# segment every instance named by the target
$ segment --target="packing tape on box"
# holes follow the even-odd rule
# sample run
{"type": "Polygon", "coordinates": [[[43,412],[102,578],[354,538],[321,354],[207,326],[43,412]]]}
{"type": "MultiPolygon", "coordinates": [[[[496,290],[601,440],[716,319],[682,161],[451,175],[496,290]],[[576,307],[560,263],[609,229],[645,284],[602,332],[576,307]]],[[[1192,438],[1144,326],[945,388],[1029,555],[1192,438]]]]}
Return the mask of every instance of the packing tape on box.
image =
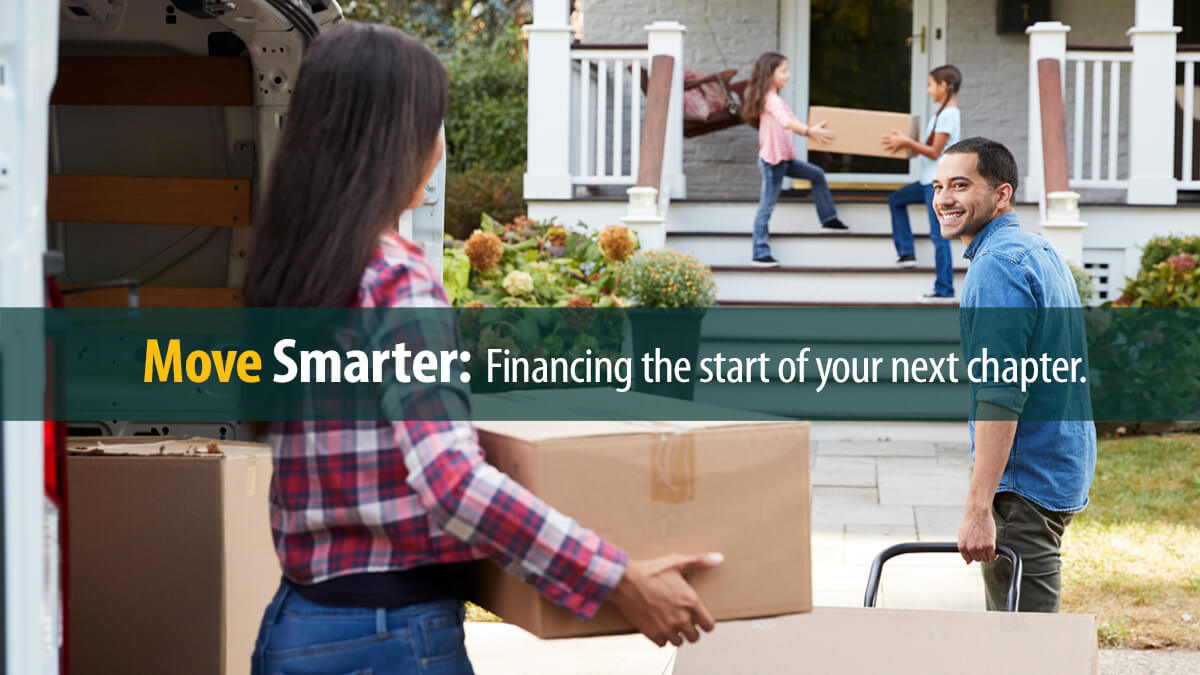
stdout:
{"type": "Polygon", "coordinates": [[[651,455],[650,492],[652,501],[675,503],[695,500],[695,461],[694,438],[690,429],[659,422],[630,422],[630,424],[652,428],[656,433],[651,455]]]}

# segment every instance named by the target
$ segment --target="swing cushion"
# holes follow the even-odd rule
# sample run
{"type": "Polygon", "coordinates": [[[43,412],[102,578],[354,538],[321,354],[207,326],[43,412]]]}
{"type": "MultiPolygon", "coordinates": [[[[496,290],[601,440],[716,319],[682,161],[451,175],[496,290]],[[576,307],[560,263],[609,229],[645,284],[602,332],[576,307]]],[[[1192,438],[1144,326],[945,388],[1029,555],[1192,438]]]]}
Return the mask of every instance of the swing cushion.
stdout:
{"type": "Polygon", "coordinates": [[[708,74],[685,69],[684,74],[683,115],[685,120],[702,122],[708,120],[711,115],[717,112],[726,110],[727,103],[725,93],[720,83],[712,81],[689,88],[688,85],[702,79],[709,78],[708,74]]]}

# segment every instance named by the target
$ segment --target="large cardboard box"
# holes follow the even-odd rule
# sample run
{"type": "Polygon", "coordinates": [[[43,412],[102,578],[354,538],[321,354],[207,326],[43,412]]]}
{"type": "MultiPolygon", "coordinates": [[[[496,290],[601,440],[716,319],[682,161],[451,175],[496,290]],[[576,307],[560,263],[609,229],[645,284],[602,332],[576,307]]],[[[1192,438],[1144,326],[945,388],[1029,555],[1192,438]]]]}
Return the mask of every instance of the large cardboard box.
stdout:
{"type": "Polygon", "coordinates": [[[903,113],[817,106],[809,108],[808,124],[814,124],[825,120],[828,128],[835,132],[835,140],[829,145],[822,144],[809,136],[807,147],[810,151],[818,151],[901,159],[911,158],[916,154],[909,150],[887,152],[881,144],[881,137],[893,129],[897,129],[917,139],[921,131],[919,117],[903,113]]]}
{"type": "Polygon", "coordinates": [[[73,439],[68,442],[69,578],[70,661],[73,675],[110,675],[114,673],[224,675],[248,673],[259,621],[281,578],[280,568],[272,545],[267,498],[272,466],[269,446],[207,439],[136,439],[73,439]]]}
{"type": "Polygon", "coordinates": [[[960,675],[965,671],[1001,675],[1099,675],[1095,616],[1087,615],[1028,613],[928,611],[820,607],[807,614],[772,619],[723,623],[695,644],[686,644],[677,651],[674,675],[726,675],[730,673],[770,673],[774,675],[887,673],[891,675],[960,675]]]}
{"type": "MultiPolygon", "coordinates": [[[[722,552],[726,560],[720,567],[693,576],[691,581],[716,620],[777,615],[811,610],[809,428],[807,422],[578,422],[479,422],[480,439],[489,462],[569,516],[625,549],[633,559],[643,559],[671,553],[722,552]]],[[[573,637],[631,631],[631,627],[613,606],[606,603],[592,621],[584,621],[543,598],[531,587],[490,563],[482,564],[481,604],[510,622],[544,638],[573,637]]],[[[571,395],[541,392],[514,395],[515,405],[570,405],[571,395]]],[[[624,405],[654,405],[646,395],[619,394],[624,405]]]]}

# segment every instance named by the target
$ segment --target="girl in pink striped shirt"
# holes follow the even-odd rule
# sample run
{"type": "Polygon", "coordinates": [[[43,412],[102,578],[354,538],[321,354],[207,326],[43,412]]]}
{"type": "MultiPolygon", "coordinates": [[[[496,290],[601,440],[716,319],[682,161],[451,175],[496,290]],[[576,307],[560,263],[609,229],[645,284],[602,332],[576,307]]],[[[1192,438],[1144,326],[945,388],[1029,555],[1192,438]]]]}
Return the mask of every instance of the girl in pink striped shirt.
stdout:
{"type": "Polygon", "coordinates": [[[810,126],[796,118],[787,104],[778,94],[791,77],[786,57],[774,52],[761,54],[754,65],[742,110],[744,120],[759,130],[759,167],[762,174],[762,187],[753,230],[753,265],[757,267],[777,267],[781,264],[772,257],[768,243],[770,218],[779,196],[783,177],[804,178],[810,181],[819,219],[823,228],[838,230],[849,229],[838,219],[824,171],[820,167],[797,159],[791,133],[810,136],[825,144],[832,143],[834,132],[826,128],[823,121],[810,126]]]}

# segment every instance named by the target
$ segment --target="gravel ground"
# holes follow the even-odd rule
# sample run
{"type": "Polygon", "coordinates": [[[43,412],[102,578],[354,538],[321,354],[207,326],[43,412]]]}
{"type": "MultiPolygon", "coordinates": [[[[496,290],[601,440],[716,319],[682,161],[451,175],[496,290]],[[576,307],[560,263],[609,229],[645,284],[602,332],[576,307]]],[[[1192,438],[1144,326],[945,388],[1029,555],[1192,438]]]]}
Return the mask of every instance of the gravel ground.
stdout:
{"type": "Polygon", "coordinates": [[[1100,649],[1100,675],[1200,675],[1200,651],[1130,650],[1118,650],[1100,649]]]}

